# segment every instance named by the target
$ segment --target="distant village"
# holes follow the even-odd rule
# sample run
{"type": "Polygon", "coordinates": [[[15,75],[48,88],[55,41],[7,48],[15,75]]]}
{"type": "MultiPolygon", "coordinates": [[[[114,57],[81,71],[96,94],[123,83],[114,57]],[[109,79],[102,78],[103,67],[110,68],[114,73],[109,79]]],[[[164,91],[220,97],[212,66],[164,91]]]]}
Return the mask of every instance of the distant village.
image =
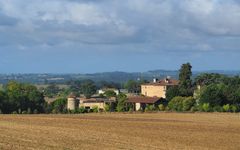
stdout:
{"type": "Polygon", "coordinates": [[[213,73],[203,73],[195,77],[192,74],[192,67],[190,63],[180,65],[178,80],[168,76],[158,79],[160,78],[153,77],[151,81],[142,79],[129,80],[121,85],[118,83],[104,80],[100,83],[89,79],[83,80],[70,80],[65,84],[37,84],[33,85],[16,81],[10,81],[0,87],[0,113],[9,114],[9,113],[16,114],[47,113],[78,113],[101,112],[128,112],[139,111],[143,112],[160,111],[175,111],[179,112],[188,111],[194,112],[198,111],[205,112],[240,112],[240,75],[228,76],[223,74],[213,73]]]}
{"type": "Polygon", "coordinates": [[[145,110],[146,106],[149,105],[154,105],[158,106],[162,100],[166,98],[166,93],[167,89],[174,86],[178,86],[179,81],[174,79],[169,78],[171,77],[167,77],[164,79],[160,80],[156,78],[154,78],[152,82],[148,83],[145,83],[141,85],[141,92],[140,94],[128,93],[128,91],[124,89],[117,89],[109,88],[99,89],[97,94],[89,98],[82,97],[78,97],[72,93],[68,96],[67,103],[67,109],[70,110],[75,110],[81,107],[83,107],[86,109],[92,109],[97,106],[100,111],[104,111],[106,107],[104,106],[108,105],[111,106],[116,103],[116,97],[104,98],[101,97],[101,95],[109,91],[111,91],[118,95],[121,93],[123,93],[127,95],[126,105],[132,106],[132,110],[134,111],[145,110]]]}

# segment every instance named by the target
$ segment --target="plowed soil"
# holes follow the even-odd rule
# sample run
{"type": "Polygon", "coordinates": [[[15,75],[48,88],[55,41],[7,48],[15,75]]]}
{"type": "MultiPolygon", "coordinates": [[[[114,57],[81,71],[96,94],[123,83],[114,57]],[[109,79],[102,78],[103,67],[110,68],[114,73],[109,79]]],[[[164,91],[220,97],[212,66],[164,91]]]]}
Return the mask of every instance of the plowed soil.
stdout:
{"type": "Polygon", "coordinates": [[[208,149],[240,150],[240,114],[206,113],[160,113],[138,114],[122,114],[114,113],[112,114],[91,114],[69,115],[0,115],[0,149],[15,149],[13,150],[41,149],[45,150],[50,149],[62,150],[93,149],[163,149],[197,149],[201,150],[208,149]]]}

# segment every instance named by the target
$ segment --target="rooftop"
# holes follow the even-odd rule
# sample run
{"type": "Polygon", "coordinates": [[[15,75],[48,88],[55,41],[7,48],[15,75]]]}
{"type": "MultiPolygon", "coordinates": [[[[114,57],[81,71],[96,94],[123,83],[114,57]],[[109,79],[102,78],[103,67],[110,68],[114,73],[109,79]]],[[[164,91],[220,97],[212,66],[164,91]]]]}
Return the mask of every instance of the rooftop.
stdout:
{"type": "Polygon", "coordinates": [[[128,98],[127,102],[132,103],[140,103],[153,104],[157,102],[157,101],[161,99],[162,98],[156,97],[152,97],[138,96],[132,96],[128,97],[128,98]]]}
{"type": "Polygon", "coordinates": [[[153,82],[144,84],[142,85],[148,85],[161,86],[174,85],[178,85],[179,84],[179,80],[171,79],[166,78],[166,79],[155,81],[157,82],[153,82]]]}

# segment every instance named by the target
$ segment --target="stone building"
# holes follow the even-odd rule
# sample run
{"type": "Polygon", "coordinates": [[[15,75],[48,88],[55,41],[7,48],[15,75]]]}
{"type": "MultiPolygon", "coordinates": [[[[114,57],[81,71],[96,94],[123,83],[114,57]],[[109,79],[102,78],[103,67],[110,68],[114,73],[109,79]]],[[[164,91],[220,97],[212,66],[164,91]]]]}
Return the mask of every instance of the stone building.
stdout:
{"type": "Polygon", "coordinates": [[[79,101],[76,97],[76,94],[75,96],[72,92],[68,97],[67,102],[67,109],[70,110],[74,110],[78,108],[78,105],[79,101]]]}
{"type": "Polygon", "coordinates": [[[154,79],[153,82],[141,85],[141,94],[147,97],[153,97],[166,98],[166,91],[169,87],[174,86],[178,86],[179,82],[180,81],[168,78],[166,78],[162,80],[154,79]]]}

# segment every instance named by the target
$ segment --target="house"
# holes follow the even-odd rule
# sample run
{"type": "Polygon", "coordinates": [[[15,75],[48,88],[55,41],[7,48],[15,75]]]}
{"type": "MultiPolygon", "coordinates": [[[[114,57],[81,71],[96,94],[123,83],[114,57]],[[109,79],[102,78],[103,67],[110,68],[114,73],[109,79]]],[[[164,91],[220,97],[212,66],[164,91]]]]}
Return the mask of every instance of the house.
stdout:
{"type": "Polygon", "coordinates": [[[174,86],[178,86],[179,82],[179,81],[174,79],[170,79],[170,77],[168,77],[162,80],[154,79],[153,82],[144,84],[141,85],[141,94],[147,97],[155,97],[166,98],[166,90],[170,87],[174,86]]]}
{"type": "Polygon", "coordinates": [[[128,97],[127,102],[126,100],[127,103],[132,105],[135,112],[136,111],[141,110],[145,110],[145,107],[148,105],[153,105],[158,106],[160,104],[161,100],[161,98],[157,97],[153,97],[137,96],[130,96],[132,97],[128,97]]]}
{"type": "Polygon", "coordinates": [[[105,109],[105,105],[107,104],[110,105],[116,101],[116,99],[114,98],[109,98],[111,99],[105,98],[92,98],[88,99],[84,98],[80,98],[79,108],[80,107],[84,107],[86,109],[94,109],[92,108],[97,106],[99,110],[103,110],[105,109]]]}

